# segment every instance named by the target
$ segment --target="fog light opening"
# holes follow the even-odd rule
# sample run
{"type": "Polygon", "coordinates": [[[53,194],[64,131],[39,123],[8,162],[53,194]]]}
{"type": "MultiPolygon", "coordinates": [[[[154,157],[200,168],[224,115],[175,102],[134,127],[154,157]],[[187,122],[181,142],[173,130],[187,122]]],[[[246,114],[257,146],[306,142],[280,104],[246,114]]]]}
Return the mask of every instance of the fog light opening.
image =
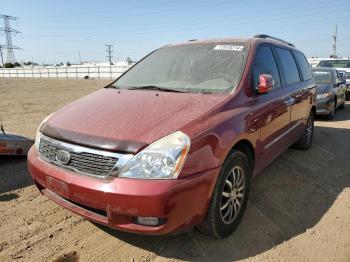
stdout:
{"type": "Polygon", "coordinates": [[[158,226],[164,223],[164,221],[165,220],[154,217],[135,217],[135,222],[138,224],[148,226],[158,226]]]}

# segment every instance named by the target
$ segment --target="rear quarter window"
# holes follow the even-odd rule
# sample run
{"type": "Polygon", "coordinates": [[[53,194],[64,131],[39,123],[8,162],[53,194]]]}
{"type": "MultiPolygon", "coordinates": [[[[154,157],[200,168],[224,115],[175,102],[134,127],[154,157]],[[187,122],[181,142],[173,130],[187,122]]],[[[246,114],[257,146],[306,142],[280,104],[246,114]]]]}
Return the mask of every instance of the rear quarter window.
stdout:
{"type": "Polygon", "coordinates": [[[296,62],[295,61],[292,54],[289,50],[282,48],[280,48],[276,47],[275,50],[280,61],[281,65],[281,69],[285,78],[286,84],[289,85],[295,83],[300,82],[300,78],[299,73],[296,62]]]}
{"type": "Polygon", "coordinates": [[[297,51],[292,51],[295,57],[301,71],[302,76],[304,81],[306,81],[312,79],[312,74],[311,69],[307,60],[303,54],[297,51]]]}

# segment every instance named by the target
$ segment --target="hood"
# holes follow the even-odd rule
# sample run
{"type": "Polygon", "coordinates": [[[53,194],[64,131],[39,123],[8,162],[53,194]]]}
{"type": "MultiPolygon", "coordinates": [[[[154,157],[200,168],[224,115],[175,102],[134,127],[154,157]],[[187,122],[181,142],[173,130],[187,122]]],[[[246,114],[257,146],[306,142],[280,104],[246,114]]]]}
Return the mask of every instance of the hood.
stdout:
{"type": "Polygon", "coordinates": [[[350,68],[346,68],[348,67],[344,68],[338,67],[336,69],[341,71],[350,72],[350,68]]]}
{"type": "Polygon", "coordinates": [[[330,91],[332,87],[331,88],[331,84],[316,84],[316,94],[320,94],[325,93],[330,91]]]}
{"type": "Polygon", "coordinates": [[[164,136],[180,129],[192,121],[201,116],[227,98],[226,95],[162,92],[143,90],[130,90],[102,89],[78,100],[56,112],[42,129],[42,133],[50,137],[64,141],[86,146],[121,152],[126,152],[135,153],[145,146],[155,141],[164,136]]]}

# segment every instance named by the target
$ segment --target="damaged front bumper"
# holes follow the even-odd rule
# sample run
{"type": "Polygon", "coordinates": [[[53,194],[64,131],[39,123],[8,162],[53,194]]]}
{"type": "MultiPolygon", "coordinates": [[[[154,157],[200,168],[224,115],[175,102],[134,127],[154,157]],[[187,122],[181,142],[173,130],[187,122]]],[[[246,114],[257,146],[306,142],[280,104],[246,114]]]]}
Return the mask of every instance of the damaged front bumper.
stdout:
{"type": "Polygon", "coordinates": [[[36,149],[32,147],[28,155],[28,167],[31,175],[40,191],[45,195],[60,205],[90,220],[118,230],[143,234],[162,235],[185,230],[201,222],[205,215],[216,180],[219,173],[219,167],[214,169],[184,178],[169,180],[145,180],[139,179],[117,178],[110,180],[91,177],[65,170],[42,160],[38,155],[36,149]],[[151,226],[142,225],[137,222],[139,217],[151,217],[158,218],[161,223],[151,226]]]}

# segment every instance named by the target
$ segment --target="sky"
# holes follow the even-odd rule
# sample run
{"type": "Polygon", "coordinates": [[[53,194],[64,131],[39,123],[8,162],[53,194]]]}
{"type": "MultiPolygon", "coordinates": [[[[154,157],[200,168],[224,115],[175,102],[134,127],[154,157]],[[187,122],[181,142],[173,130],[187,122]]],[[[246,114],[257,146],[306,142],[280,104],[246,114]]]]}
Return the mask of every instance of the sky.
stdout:
{"type": "MultiPolygon", "coordinates": [[[[250,37],[254,35],[263,33],[284,39],[294,44],[308,56],[328,57],[332,52],[332,37],[337,23],[338,27],[337,56],[350,56],[350,21],[349,17],[350,9],[349,0],[295,0],[291,1],[275,0],[270,1],[250,0],[200,0],[156,0],[140,1],[134,0],[123,1],[59,0],[1,0],[0,14],[18,17],[17,21],[11,21],[11,26],[22,32],[13,37],[14,45],[21,47],[21,50],[14,50],[17,61],[32,61],[40,63],[55,63],[66,62],[77,63],[81,61],[106,61],[106,49],[105,44],[113,44],[113,60],[123,60],[130,56],[133,60],[138,60],[151,51],[163,45],[194,39],[231,37],[250,37]]],[[[5,36],[0,33],[0,44],[5,44],[5,36]]]]}

